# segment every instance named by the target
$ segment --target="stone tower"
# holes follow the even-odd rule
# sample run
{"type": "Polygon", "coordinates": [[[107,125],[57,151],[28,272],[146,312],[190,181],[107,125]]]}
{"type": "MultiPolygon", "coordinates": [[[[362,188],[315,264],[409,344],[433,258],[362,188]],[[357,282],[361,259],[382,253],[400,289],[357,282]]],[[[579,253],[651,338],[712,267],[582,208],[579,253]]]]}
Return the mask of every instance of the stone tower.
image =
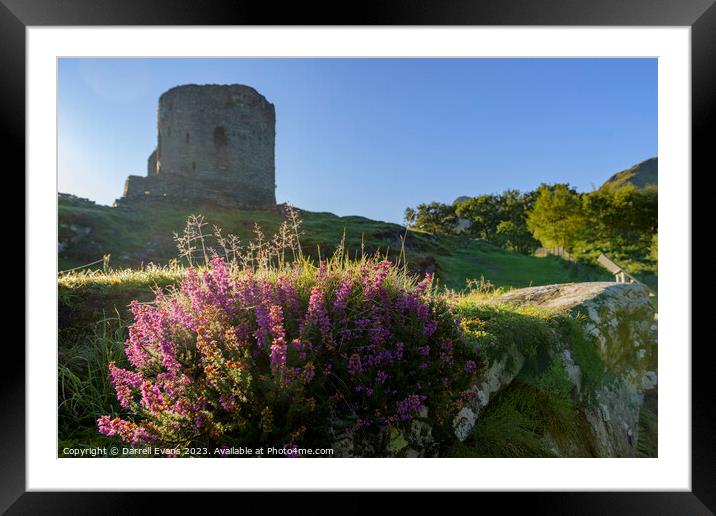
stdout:
{"type": "Polygon", "coordinates": [[[140,200],[197,201],[229,207],[260,208],[275,205],[275,107],[254,89],[244,85],[181,85],[167,91],[159,97],[157,128],[157,147],[148,157],[147,177],[129,176],[125,184],[124,194],[117,204],[140,200]]]}

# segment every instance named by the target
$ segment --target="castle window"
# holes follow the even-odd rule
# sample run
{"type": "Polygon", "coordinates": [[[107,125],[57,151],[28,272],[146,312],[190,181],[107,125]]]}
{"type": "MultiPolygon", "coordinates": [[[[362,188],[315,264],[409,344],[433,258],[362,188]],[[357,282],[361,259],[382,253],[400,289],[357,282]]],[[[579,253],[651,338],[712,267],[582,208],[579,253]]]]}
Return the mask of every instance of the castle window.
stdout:
{"type": "Polygon", "coordinates": [[[186,133],[186,143],[189,144],[190,142],[190,137],[189,133],[186,133]]]}
{"type": "Polygon", "coordinates": [[[215,145],[219,146],[223,146],[227,144],[227,137],[225,128],[221,126],[214,128],[213,136],[215,145]]]}
{"type": "Polygon", "coordinates": [[[194,160],[192,163],[192,171],[195,172],[196,170],[196,163],[194,160]]]}

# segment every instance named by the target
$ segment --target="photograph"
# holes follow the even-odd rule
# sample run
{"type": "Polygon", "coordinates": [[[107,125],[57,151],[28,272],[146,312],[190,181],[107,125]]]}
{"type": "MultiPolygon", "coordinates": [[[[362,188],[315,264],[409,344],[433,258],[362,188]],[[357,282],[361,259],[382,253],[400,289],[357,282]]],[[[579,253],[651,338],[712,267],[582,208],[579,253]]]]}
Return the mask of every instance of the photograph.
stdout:
{"type": "Polygon", "coordinates": [[[44,351],[57,354],[57,414],[57,459],[274,458],[659,458],[658,335],[659,58],[645,57],[84,57],[57,57],[57,346],[44,351]]]}
{"type": "MultiPolygon", "coordinates": [[[[371,493],[458,493],[499,499],[507,511],[555,514],[714,515],[716,487],[711,346],[693,332],[705,303],[694,300],[694,250],[694,226],[710,219],[694,215],[700,178],[711,165],[716,85],[716,0],[557,0],[526,2],[519,0],[382,2],[352,10],[309,3],[281,6],[232,0],[211,1],[0,0],[1,121],[8,199],[24,195],[24,346],[7,345],[0,397],[4,413],[0,446],[0,514],[133,514],[159,500],[166,511],[187,510],[189,498],[246,500],[268,493],[272,507],[317,493],[311,512],[336,511],[321,494],[347,493],[347,513],[374,511],[371,493]]],[[[403,511],[423,504],[423,496],[409,496],[403,511]]]]}

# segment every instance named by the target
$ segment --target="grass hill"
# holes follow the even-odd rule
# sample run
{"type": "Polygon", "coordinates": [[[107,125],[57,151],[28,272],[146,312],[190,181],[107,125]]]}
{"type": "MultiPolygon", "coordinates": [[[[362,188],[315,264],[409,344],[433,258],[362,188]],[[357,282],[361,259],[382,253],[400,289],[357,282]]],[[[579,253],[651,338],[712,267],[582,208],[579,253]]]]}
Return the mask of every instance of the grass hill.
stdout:
{"type": "Polygon", "coordinates": [[[617,173],[612,176],[602,185],[601,189],[612,190],[620,188],[627,184],[631,184],[639,188],[643,188],[649,185],[658,185],[658,157],[653,157],[637,164],[630,168],[617,173]]]}
{"type": "MultiPolygon", "coordinates": [[[[514,287],[590,280],[611,279],[604,271],[573,265],[557,257],[533,257],[505,251],[483,241],[454,236],[436,235],[406,229],[400,225],[377,221],[358,216],[340,217],[330,213],[299,210],[303,223],[303,250],[314,257],[331,255],[345,233],[346,248],[351,255],[380,251],[395,259],[399,255],[403,237],[408,265],[417,273],[434,272],[442,284],[457,290],[464,289],[467,279],[479,279],[483,277],[497,287],[514,287]]],[[[114,269],[145,266],[150,263],[165,265],[178,256],[173,234],[182,232],[187,218],[190,214],[203,214],[208,225],[205,229],[210,232],[213,225],[238,236],[244,244],[252,239],[255,223],[267,237],[275,233],[284,217],[280,210],[248,210],[226,209],[204,206],[187,207],[158,203],[115,208],[100,205],[61,193],[58,200],[58,269],[63,271],[101,260],[104,255],[111,255],[109,263],[114,269]]]]}

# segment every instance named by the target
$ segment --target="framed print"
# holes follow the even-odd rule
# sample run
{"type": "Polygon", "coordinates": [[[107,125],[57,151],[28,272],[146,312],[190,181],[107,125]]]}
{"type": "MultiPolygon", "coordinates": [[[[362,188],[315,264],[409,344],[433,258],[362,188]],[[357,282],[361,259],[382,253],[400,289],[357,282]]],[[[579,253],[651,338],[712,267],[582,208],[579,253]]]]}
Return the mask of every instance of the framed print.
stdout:
{"type": "Polygon", "coordinates": [[[26,348],[9,359],[3,380],[6,411],[2,508],[10,513],[106,511],[132,491],[529,491],[530,504],[573,512],[630,512],[636,506],[659,513],[710,513],[714,507],[713,409],[709,399],[708,346],[692,345],[692,171],[705,164],[713,112],[716,7],[710,1],[605,3],[599,7],[574,2],[382,4],[350,18],[314,8],[274,13],[250,3],[216,2],[210,9],[186,2],[103,8],[99,2],[2,1],[3,136],[26,173],[26,348]]]}

